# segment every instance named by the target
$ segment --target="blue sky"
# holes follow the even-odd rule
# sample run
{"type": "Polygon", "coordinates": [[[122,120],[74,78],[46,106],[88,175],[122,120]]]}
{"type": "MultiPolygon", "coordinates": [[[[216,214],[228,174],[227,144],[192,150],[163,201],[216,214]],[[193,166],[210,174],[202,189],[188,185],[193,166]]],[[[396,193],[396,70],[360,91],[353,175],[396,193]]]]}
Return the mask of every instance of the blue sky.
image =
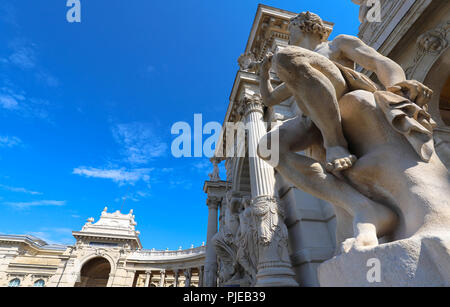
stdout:
{"type": "MultiPolygon", "coordinates": [[[[160,249],[197,246],[206,240],[207,210],[202,186],[212,168],[207,158],[173,158],[170,152],[171,141],[176,137],[171,134],[171,126],[178,121],[193,123],[194,113],[203,114],[203,122],[216,121],[222,123],[228,104],[228,99],[237,69],[237,59],[244,50],[259,1],[249,0],[161,0],[82,0],[82,22],[69,24],[66,20],[66,0],[26,1],[2,0],[0,6],[0,233],[15,234],[33,234],[52,243],[72,244],[71,230],[80,230],[88,217],[97,219],[104,207],[125,212],[134,209],[144,247],[160,249]]],[[[356,34],[358,26],[358,7],[349,0],[276,0],[262,3],[296,12],[310,10],[337,24],[333,34],[356,34]]]]}

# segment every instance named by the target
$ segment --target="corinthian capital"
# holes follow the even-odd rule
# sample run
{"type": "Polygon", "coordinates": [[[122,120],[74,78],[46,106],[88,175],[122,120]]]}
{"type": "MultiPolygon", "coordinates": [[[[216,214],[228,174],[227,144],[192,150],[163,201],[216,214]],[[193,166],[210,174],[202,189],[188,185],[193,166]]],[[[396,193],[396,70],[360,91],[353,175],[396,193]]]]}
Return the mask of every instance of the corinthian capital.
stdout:
{"type": "Polygon", "coordinates": [[[217,209],[221,201],[221,198],[216,196],[208,196],[207,201],[207,206],[211,209],[217,209]]]}
{"type": "Polygon", "coordinates": [[[259,94],[253,93],[255,94],[245,94],[240,103],[239,111],[243,117],[245,117],[249,114],[253,112],[259,112],[263,114],[264,114],[264,107],[261,96],[259,94]]]}

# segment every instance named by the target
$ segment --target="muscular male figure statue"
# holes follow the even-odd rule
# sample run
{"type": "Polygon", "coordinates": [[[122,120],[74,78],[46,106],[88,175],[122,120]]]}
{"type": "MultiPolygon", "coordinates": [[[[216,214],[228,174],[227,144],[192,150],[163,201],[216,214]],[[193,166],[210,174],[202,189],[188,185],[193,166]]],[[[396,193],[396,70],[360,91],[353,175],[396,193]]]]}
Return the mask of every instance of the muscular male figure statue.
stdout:
{"type": "MultiPolygon", "coordinates": [[[[410,100],[420,105],[427,103],[431,97],[432,91],[417,81],[407,80],[404,71],[397,63],[382,55],[356,37],[345,35],[339,35],[332,41],[327,41],[328,34],[327,30],[319,16],[309,12],[305,12],[292,19],[289,26],[290,38],[289,46],[278,51],[273,55],[267,56],[261,65],[261,94],[265,105],[270,106],[276,105],[293,96],[302,112],[309,117],[322,134],[324,146],[326,150],[327,171],[335,173],[348,169],[356,162],[356,157],[349,152],[347,142],[343,134],[340,111],[338,102],[346,94],[351,91],[341,70],[347,68],[353,69],[358,64],[368,70],[375,72],[378,78],[388,91],[407,95],[410,100]],[[269,72],[272,66],[283,83],[274,90],[271,84],[269,72]]],[[[296,133],[283,135],[281,141],[295,147],[294,143],[302,140],[288,140],[289,136],[294,137],[296,133]]],[[[286,129],[295,124],[291,122],[286,124],[286,129]]]]}

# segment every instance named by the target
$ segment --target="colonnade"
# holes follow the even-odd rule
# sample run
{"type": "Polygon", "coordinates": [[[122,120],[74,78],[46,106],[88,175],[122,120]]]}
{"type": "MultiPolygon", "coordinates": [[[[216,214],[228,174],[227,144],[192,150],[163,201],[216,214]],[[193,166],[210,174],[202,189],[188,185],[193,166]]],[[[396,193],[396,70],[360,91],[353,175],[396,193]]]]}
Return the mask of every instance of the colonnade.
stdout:
{"type": "MultiPolygon", "coordinates": [[[[203,281],[204,267],[202,266],[197,268],[179,269],[160,269],[148,270],[143,274],[139,274],[138,278],[144,274],[144,282],[143,287],[203,287],[203,281]]],[[[143,286],[140,284],[138,279],[135,286],[143,286]]]]}

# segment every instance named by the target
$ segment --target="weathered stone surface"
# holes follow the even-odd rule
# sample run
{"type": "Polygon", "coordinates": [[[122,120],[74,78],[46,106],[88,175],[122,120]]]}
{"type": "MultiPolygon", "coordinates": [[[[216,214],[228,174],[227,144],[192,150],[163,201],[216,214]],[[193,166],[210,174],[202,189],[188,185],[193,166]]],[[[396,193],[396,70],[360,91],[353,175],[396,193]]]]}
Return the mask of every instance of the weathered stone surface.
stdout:
{"type": "Polygon", "coordinates": [[[371,248],[356,248],[347,253],[341,254],[327,261],[319,266],[319,282],[322,287],[357,287],[361,286],[368,287],[421,287],[450,286],[450,235],[444,233],[443,236],[418,236],[381,245],[371,248]],[[373,267],[370,263],[370,259],[378,259],[380,263],[380,282],[369,282],[367,277],[373,267]]]}
{"type": "MultiPolygon", "coordinates": [[[[428,105],[434,91],[416,80],[407,80],[404,70],[395,62],[377,52],[355,37],[340,35],[332,41],[326,41],[325,27],[319,16],[307,11],[292,19],[289,26],[290,36],[290,46],[276,50],[275,54],[268,54],[260,64],[260,89],[263,101],[268,107],[279,104],[292,96],[304,115],[288,120],[273,128],[266,139],[272,139],[271,134],[279,135],[279,163],[273,166],[282,176],[290,181],[298,188],[334,205],[337,218],[337,245],[345,253],[339,257],[351,276],[361,267],[350,267],[363,259],[348,256],[358,251],[378,248],[380,238],[385,237],[385,241],[394,244],[415,238],[448,236],[450,227],[450,174],[436,154],[434,147],[433,132],[436,124],[428,112],[428,105]],[[376,84],[364,75],[353,70],[355,63],[375,73],[381,84],[376,84]],[[276,89],[272,87],[269,72],[272,68],[282,82],[276,89]],[[301,151],[309,151],[308,156],[297,154],[301,151]],[[341,218],[343,210],[350,217],[341,218]]],[[[397,256],[405,258],[408,264],[414,257],[414,249],[410,250],[410,244],[399,244],[396,248],[377,253],[386,262],[385,266],[397,266],[397,256]]],[[[429,247],[431,254],[439,252],[438,259],[419,264],[418,271],[428,272],[433,270],[433,265],[444,266],[449,254],[447,250],[434,245],[429,247]]],[[[346,285],[338,271],[328,277],[337,285],[346,285]]],[[[434,284],[437,277],[426,275],[418,278],[418,283],[434,284]]],[[[398,271],[398,279],[391,279],[392,285],[402,285],[403,275],[398,271]]],[[[441,271],[443,278],[448,278],[447,271],[441,271]]]]}

